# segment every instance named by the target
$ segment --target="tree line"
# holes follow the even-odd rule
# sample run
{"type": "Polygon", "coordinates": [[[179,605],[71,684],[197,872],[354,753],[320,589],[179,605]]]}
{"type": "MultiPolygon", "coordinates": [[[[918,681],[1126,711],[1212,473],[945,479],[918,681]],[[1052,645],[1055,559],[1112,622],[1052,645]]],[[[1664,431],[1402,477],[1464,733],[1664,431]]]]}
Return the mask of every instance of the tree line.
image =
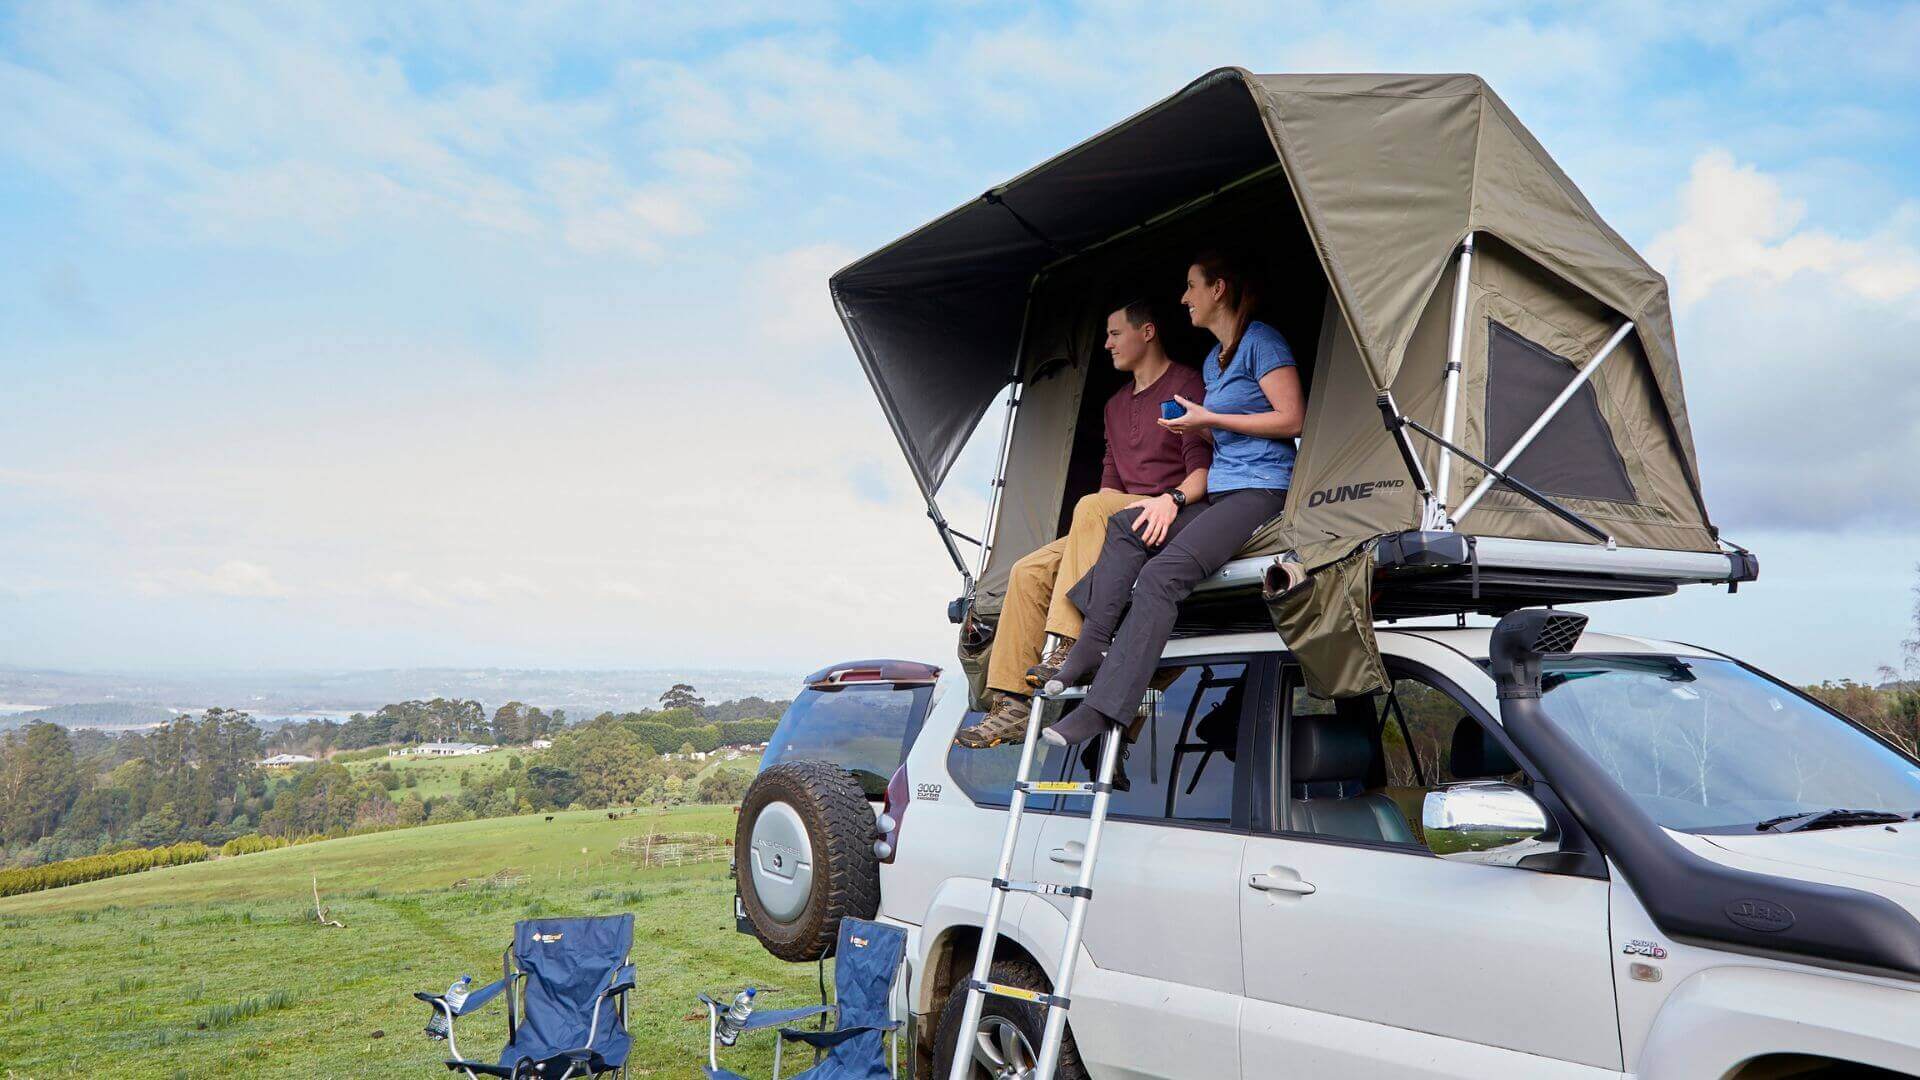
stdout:
{"type": "Polygon", "coordinates": [[[602,715],[569,727],[564,713],[510,701],[488,716],[478,702],[443,699],[399,703],[340,722],[314,721],[267,733],[245,712],[218,708],[143,732],[113,734],[36,722],[0,737],[0,867],[31,867],[183,843],[258,845],[305,837],[567,808],[737,799],[747,779],[742,768],[695,780],[704,767],[686,753],[765,742],[776,722],[769,718],[741,719],[747,711],[784,711],[786,702],[747,701],[709,705],[682,685],[662,697],[662,708],[602,715]],[[554,747],[539,755],[511,753],[503,770],[463,770],[458,794],[424,799],[413,789],[418,773],[383,762],[355,772],[337,760],[324,760],[290,771],[265,771],[258,763],[268,752],[334,753],[426,741],[504,741],[517,744],[550,737],[554,747]]]}

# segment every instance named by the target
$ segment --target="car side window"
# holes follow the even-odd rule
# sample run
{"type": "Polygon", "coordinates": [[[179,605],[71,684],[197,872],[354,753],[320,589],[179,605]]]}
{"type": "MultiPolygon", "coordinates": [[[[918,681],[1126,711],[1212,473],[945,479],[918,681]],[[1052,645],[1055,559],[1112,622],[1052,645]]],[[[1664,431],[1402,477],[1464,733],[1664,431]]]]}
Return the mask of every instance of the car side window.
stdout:
{"type": "MultiPolygon", "coordinates": [[[[1183,660],[1160,667],[1129,727],[1130,742],[1123,762],[1128,790],[1115,792],[1108,811],[1112,816],[1226,825],[1232,823],[1242,724],[1246,721],[1250,666],[1244,659],[1183,660]]],[[[1099,741],[1065,757],[1065,779],[1084,779],[1098,769],[1099,741]]]]}
{"type": "Polygon", "coordinates": [[[1517,779],[1517,769],[1498,742],[1454,696],[1419,677],[1397,673],[1384,693],[1332,702],[1312,697],[1289,672],[1286,721],[1289,783],[1287,818],[1289,830],[1357,840],[1409,846],[1422,845],[1421,810],[1427,792],[1467,779],[1517,779]]]}

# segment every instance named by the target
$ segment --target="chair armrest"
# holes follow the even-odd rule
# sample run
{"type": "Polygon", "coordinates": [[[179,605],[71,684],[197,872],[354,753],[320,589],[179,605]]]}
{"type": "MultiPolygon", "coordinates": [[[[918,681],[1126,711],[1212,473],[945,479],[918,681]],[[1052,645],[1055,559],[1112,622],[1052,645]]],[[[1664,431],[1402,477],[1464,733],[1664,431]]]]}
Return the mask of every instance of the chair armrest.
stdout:
{"type": "Polygon", "coordinates": [[[636,969],[634,964],[625,964],[615,970],[610,976],[609,984],[602,992],[602,996],[608,996],[625,992],[634,989],[636,977],[636,969]]]}
{"type": "Polygon", "coordinates": [[[804,1042],[818,1049],[829,1049],[856,1036],[871,1032],[889,1032],[897,1030],[903,1025],[900,1021],[891,1021],[883,1025],[856,1026],[821,1032],[789,1028],[781,1028],[779,1034],[783,1040],[804,1042]]]}
{"type": "Polygon", "coordinates": [[[837,1007],[828,1003],[784,1010],[757,1010],[750,1014],[742,1031],[762,1030],[825,1014],[833,1013],[837,1007]]]}
{"type": "MultiPolygon", "coordinates": [[[[506,977],[471,992],[459,1008],[455,1009],[449,1008],[452,1016],[457,1017],[467,1015],[480,1009],[507,988],[511,980],[506,977]]],[[[415,992],[413,996],[422,1001],[439,1008],[447,1005],[445,995],[415,992]]]]}

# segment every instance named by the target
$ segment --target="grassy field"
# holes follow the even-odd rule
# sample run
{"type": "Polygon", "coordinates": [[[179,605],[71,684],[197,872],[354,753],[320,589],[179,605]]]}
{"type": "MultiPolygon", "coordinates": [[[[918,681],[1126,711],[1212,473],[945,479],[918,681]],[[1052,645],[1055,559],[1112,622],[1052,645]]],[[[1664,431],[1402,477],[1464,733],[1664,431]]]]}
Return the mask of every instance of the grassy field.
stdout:
{"type": "Polygon", "coordinates": [[[518,755],[525,764],[531,765],[539,760],[540,752],[510,747],[485,754],[454,757],[414,757],[384,758],[350,763],[346,766],[355,777],[363,776],[388,763],[404,780],[410,773],[417,778],[417,786],[412,788],[400,787],[391,793],[396,799],[411,791],[425,799],[457,795],[460,791],[461,774],[472,774],[473,778],[506,770],[510,758],[518,755]]]}
{"type": "MultiPolygon", "coordinates": [[[[612,852],[619,840],[649,831],[732,833],[731,807],[689,807],[610,820],[604,810],[465,822],[337,840],[128,876],[0,901],[0,1077],[279,1077],[444,1076],[442,1049],[419,1034],[428,1014],[411,992],[442,989],[460,972],[491,981],[516,919],[544,915],[634,913],[639,991],[629,999],[635,1045],[628,1075],[695,1077],[705,1052],[705,1014],[696,1014],[693,994],[760,984],[765,1007],[791,1007],[817,1000],[816,967],[780,963],[733,929],[725,864],[641,870],[612,852]],[[316,876],[325,902],[346,928],[322,928],[311,919],[311,882],[316,876]],[[506,887],[480,883],[508,868],[522,880],[506,887]]],[[[498,1002],[459,1023],[462,1050],[491,1061],[506,1037],[498,1002]]],[[[772,1044],[758,1036],[724,1058],[743,1075],[769,1075],[772,1044]]]]}

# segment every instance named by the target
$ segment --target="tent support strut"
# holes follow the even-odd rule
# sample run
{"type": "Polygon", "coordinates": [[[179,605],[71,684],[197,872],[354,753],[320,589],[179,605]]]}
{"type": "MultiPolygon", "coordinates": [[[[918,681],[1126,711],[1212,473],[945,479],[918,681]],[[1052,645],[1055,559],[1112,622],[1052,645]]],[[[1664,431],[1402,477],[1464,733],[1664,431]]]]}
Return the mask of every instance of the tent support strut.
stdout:
{"type": "MultiPolygon", "coordinates": [[[[1470,231],[1463,240],[1458,262],[1445,373],[1443,414],[1440,434],[1447,444],[1455,440],[1457,406],[1461,376],[1469,298],[1469,287],[1475,235],[1470,231]]],[[[1446,507],[1450,494],[1452,453],[1443,447],[1439,460],[1435,504],[1437,516],[1447,522],[1446,507]]]]}
{"type": "Polygon", "coordinates": [[[1381,412],[1384,425],[1392,436],[1410,476],[1421,498],[1422,506],[1422,528],[1432,528],[1435,511],[1435,499],[1430,479],[1405,430],[1406,420],[1400,413],[1390,391],[1381,391],[1376,398],[1376,403],[1381,412]]]}
{"type": "MultiPolygon", "coordinates": [[[[1444,450],[1458,455],[1464,460],[1486,471],[1491,480],[1497,480],[1569,524],[1611,548],[1615,546],[1615,540],[1605,531],[1531,486],[1505,473],[1438,435],[1411,418],[1399,417],[1398,424],[1402,429],[1410,428],[1438,445],[1444,450]]],[[[1475,551],[1473,558],[1477,592],[1478,559],[1475,551]]]]}
{"type": "Polygon", "coordinates": [[[1634,323],[1628,319],[1613,333],[1590,362],[1583,367],[1553,401],[1513,445],[1497,464],[1486,475],[1452,515],[1452,519],[1456,524],[1475,508],[1497,479],[1504,479],[1511,487],[1516,483],[1503,475],[1561,410],[1611,356],[1619,345],[1634,328],[1634,323]]]}

